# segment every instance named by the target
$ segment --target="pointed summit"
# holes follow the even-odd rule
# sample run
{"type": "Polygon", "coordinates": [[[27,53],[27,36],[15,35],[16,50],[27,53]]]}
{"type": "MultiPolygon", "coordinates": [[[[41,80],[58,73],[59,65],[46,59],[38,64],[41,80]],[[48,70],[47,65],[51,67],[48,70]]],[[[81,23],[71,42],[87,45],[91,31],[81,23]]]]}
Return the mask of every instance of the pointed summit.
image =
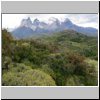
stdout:
{"type": "Polygon", "coordinates": [[[22,19],[20,27],[21,26],[30,27],[32,24],[32,22],[29,16],[27,19],[22,19]]]}
{"type": "Polygon", "coordinates": [[[36,18],[35,20],[34,18],[33,25],[37,25],[35,26],[39,25],[40,21],[36,18]]]}
{"type": "Polygon", "coordinates": [[[36,18],[35,20],[34,18],[34,22],[38,22],[40,21],[36,18]]]}
{"type": "Polygon", "coordinates": [[[30,17],[29,17],[25,20],[27,20],[27,22],[32,24],[32,22],[30,17]]]}
{"type": "Polygon", "coordinates": [[[70,24],[71,23],[72,24],[71,20],[69,18],[65,18],[64,22],[70,24]]]}
{"type": "Polygon", "coordinates": [[[30,21],[31,21],[30,17],[28,17],[27,20],[30,21]]]}
{"type": "Polygon", "coordinates": [[[70,19],[66,18],[65,19],[61,24],[63,30],[64,29],[68,29],[72,28],[74,24],[72,23],[70,19]]]}

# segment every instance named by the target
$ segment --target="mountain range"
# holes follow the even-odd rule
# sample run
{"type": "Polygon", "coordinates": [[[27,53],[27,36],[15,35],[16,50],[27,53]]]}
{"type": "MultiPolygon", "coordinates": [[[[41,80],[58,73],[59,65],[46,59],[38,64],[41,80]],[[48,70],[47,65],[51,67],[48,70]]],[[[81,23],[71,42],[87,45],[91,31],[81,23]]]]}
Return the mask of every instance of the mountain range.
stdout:
{"type": "Polygon", "coordinates": [[[58,19],[53,17],[52,16],[49,20],[50,23],[48,23],[41,21],[40,20],[36,18],[36,20],[35,18],[33,22],[30,18],[29,16],[27,19],[22,19],[21,23],[20,23],[19,27],[16,28],[11,31],[12,35],[17,38],[25,38],[34,36],[45,35],[51,34],[55,32],[60,32],[66,30],[73,30],[77,32],[79,32],[88,36],[98,36],[98,30],[96,28],[90,27],[82,27],[75,24],[69,19],[67,18],[62,22],[58,19]]]}

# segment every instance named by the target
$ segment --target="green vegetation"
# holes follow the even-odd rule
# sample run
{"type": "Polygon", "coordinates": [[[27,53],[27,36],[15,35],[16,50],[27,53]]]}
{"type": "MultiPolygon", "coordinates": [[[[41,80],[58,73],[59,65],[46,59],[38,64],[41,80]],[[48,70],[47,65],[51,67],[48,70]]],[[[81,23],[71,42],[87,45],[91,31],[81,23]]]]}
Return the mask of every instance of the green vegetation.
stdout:
{"type": "Polygon", "coordinates": [[[2,31],[2,85],[5,86],[97,86],[98,84],[98,41],[97,37],[91,37],[72,31],[67,30],[62,32],[55,33],[49,36],[40,37],[36,38],[24,39],[14,39],[9,32],[5,29],[3,30],[2,31]]]}

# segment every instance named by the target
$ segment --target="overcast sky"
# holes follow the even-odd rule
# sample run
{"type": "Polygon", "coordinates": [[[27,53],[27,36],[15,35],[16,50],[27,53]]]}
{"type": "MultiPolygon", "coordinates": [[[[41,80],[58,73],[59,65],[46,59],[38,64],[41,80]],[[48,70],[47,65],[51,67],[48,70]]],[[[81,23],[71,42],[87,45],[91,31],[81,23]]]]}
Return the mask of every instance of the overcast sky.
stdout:
{"type": "Polygon", "coordinates": [[[48,21],[48,20],[50,17],[54,17],[57,18],[62,21],[66,18],[69,18],[74,24],[85,27],[91,27],[98,28],[98,14],[2,14],[2,28],[15,28],[19,26],[22,19],[27,19],[25,18],[30,17],[32,21],[36,18],[37,18],[41,21],[49,22],[48,21]]]}

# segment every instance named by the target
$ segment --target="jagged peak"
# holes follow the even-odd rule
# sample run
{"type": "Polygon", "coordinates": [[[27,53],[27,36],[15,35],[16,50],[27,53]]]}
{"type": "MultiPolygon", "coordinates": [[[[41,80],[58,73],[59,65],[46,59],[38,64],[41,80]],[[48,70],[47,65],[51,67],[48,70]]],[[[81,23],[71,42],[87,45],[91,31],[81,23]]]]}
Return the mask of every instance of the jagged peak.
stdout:
{"type": "Polygon", "coordinates": [[[30,16],[29,18],[28,16],[27,20],[31,20],[30,16]]]}
{"type": "Polygon", "coordinates": [[[65,18],[64,22],[68,22],[72,23],[70,19],[69,18],[65,18]]]}
{"type": "Polygon", "coordinates": [[[24,26],[29,27],[32,25],[32,22],[29,16],[27,19],[22,19],[20,26],[24,26]]]}
{"type": "Polygon", "coordinates": [[[35,17],[34,22],[39,22],[39,20],[40,19],[36,18],[35,17]]]}

